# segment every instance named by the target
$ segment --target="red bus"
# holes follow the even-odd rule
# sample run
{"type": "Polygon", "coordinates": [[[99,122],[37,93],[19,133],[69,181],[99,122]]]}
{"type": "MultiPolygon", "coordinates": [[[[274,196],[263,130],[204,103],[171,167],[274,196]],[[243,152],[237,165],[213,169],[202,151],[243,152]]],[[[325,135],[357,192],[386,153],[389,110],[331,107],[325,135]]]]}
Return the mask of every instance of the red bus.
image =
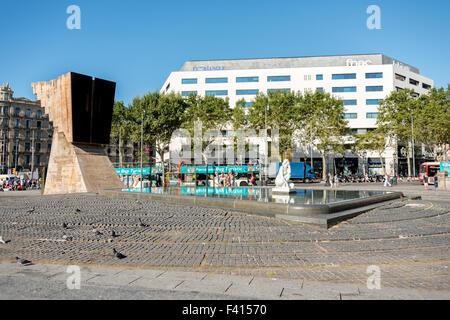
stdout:
{"type": "Polygon", "coordinates": [[[420,165],[419,174],[419,180],[422,184],[424,182],[423,179],[423,175],[424,173],[428,180],[427,183],[434,184],[434,177],[440,170],[440,163],[432,162],[426,162],[420,165]]]}

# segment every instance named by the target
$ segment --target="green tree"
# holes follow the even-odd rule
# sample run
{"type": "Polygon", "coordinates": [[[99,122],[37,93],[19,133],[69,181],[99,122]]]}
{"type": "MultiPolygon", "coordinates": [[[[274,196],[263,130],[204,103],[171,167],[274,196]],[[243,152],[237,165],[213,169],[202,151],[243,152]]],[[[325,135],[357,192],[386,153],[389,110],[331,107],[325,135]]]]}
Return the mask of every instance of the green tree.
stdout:
{"type": "MultiPolygon", "coordinates": [[[[380,103],[379,110],[379,115],[377,121],[379,132],[383,132],[387,136],[394,137],[399,142],[403,143],[407,146],[408,154],[410,154],[412,160],[412,153],[408,141],[412,140],[412,131],[414,131],[414,139],[417,140],[419,131],[417,129],[417,124],[420,113],[420,105],[418,102],[413,90],[409,89],[405,89],[400,91],[394,91],[380,103]],[[414,126],[414,130],[412,130],[413,124],[414,126]]],[[[408,160],[408,175],[412,176],[411,163],[408,160]]]]}
{"type": "Polygon", "coordinates": [[[111,144],[118,144],[119,148],[119,166],[123,168],[123,141],[128,140],[130,136],[130,125],[129,111],[122,101],[116,101],[114,104],[112,117],[111,134],[111,144]]]}
{"type": "Polygon", "coordinates": [[[426,95],[422,95],[417,101],[419,107],[417,111],[415,129],[417,132],[417,139],[424,144],[440,151],[436,160],[446,161],[446,156],[449,149],[450,139],[450,85],[448,85],[447,89],[441,88],[438,89],[434,88],[426,95]]]}
{"type": "Polygon", "coordinates": [[[345,110],[342,100],[333,97],[328,93],[319,91],[311,92],[307,91],[303,96],[300,103],[302,105],[297,109],[299,113],[295,119],[304,131],[300,138],[303,143],[313,143],[322,155],[323,168],[322,179],[326,180],[327,169],[326,158],[330,153],[339,154],[344,154],[346,150],[344,137],[346,136],[349,129],[347,126],[348,122],[342,117],[345,110]]]}
{"type": "MultiPolygon", "coordinates": [[[[217,130],[220,134],[226,129],[232,119],[233,112],[229,105],[229,101],[228,98],[224,99],[208,95],[204,97],[196,95],[191,95],[186,99],[188,106],[184,114],[184,121],[182,127],[190,132],[191,137],[195,137],[194,132],[195,126],[195,122],[201,121],[202,125],[202,130],[203,136],[209,130],[217,130]]],[[[206,164],[208,160],[207,158],[206,152],[212,143],[218,143],[216,137],[211,136],[202,138],[202,157],[206,164]]]]}
{"type": "MultiPolygon", "coordinates": [[[[386,168],[383,162],[382,154],[385,150],[387,141],[386,136],[384,132],[377,128],[377,129],[369,131],[363,134],[354,135],[354,141],[351,146],[351,150],[361,158],[365,158],[365,153],[368,151],[373,151],[377,153],[381,164],[383,169],[383,173],[386,174],[386,168]]],[[[363,175],[367,174],[366,173],[366,168],[364,163],[363,168],[363,175]]]]}
{"type": "Polygon", "coordinates": [[[160,96],[157,104],[151,104],[147,110],[147,116],[151,122],[151,131],[153,136],[151,140],[155,142],[155,150],[158,154],[162,162],[165,163],[165,153],[169,151],[169,147],[173,132],[181,127],[184,121],[185,112],[188,108],[188,104],[182,96],[174,93],[160,96]]]}
{"type": "Polygon", "coordinates": [[[249,108],[248,121],[252,128],[256,130],[265,129],[266,119],[267,114],[267,129],[271,130],[279,130],[279,148],[282,158],[287,158],[292,144],[292,137],[296,129],[298,129],[298,120],[300,113],[301,115],[299,100],[300,94],[292,92],[278,91],[267,93],[267,95],[260,92],[255,98],[252,107],[249,108]]]}

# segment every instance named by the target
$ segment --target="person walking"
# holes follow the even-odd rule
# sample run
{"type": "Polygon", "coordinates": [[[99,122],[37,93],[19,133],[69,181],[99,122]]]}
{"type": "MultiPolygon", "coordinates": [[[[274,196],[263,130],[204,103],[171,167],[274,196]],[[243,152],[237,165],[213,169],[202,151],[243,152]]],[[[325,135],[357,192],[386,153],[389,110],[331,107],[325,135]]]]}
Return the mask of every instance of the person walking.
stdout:
{"type": "Polygon", "coordinates": [[[435,174],[434,179],[434,190],[436,191],[438,187],[438,176],[439,175],[435,174]]]}
{"type": "Polygon", "coordinates": [[[384,187],[392,187],[392,186],[389,180],[389,175],[386,173],[384,177],[385,181],[384,183],[384,187]]]}

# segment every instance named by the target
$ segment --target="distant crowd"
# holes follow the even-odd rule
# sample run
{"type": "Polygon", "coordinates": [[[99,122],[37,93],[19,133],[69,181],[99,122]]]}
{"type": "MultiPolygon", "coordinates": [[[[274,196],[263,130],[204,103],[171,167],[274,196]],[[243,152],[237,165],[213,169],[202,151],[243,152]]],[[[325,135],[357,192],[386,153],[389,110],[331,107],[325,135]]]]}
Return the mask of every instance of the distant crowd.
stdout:
{"type": "Polygon", "coordinates": [[[32,190],[36,190],[40,189],[41,185],[41,179],[35,180],[26,179],[12,178],[4,178],[6,179],[0,181],[0,192],[9,191],[15,191],[32,190]]]}

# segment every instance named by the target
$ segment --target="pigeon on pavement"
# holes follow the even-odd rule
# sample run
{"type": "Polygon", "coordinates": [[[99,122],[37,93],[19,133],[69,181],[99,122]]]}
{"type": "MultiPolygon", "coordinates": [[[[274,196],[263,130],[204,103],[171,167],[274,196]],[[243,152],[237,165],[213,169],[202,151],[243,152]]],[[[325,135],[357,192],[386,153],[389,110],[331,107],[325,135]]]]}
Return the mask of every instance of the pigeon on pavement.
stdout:
{"type": "Polygon", "coordinates": [[[147,227],[149,226],[145,224],[140,220],[142,219],[138,218],[139,221],[138,226],[141,227],[147,227]]]}
{"type": "Polygon", "coordinates": [[[2,244],[6,244],[11,241],[7,240],[4,240],[2,236],[0,236],[0,243],[2,244]]]}
{"type": "Polygon", "coordinates": [[[35,211],[35,207],[34,207],[31,209],[27,210],[27,213],[31,213],[35,211]]]}
{"type": "Polygon", "coordinates": [[[121,259],[127,258],[126,257],[126,256],[122,254],[115,249],[113,247],[113,252],[116,258],[121,259]]]}
{"type": "Polygon", "coordinates": [[[111,235],[113,238],[117,237],[117,236],[114,230],[111,231],[111,235]]]}
{"type": "Polygon", "coordinates": [[[95,234],[96,235],[101,235],[103,234],[99,231],[98,231],[93,225],[92,230],[95,234]]]}
{"type": "Polygon", "coordinates": [[[25,266],[32,264],[32,262],[25,259],[24,259],[17,257],[16,256],[16,260],[18,264],[25,266]]]}
{"type": "Polygon", "coordinates": [[[64,229],[68,229],[68,225],[65,223],[63,223],[62,226],[64,229]]]}
{"type": "Polygon", "coordinates": [[[74,238],[66,235],[63,235],[62,239],[68,241],[72,241],[73,239],[74,238]]]}

